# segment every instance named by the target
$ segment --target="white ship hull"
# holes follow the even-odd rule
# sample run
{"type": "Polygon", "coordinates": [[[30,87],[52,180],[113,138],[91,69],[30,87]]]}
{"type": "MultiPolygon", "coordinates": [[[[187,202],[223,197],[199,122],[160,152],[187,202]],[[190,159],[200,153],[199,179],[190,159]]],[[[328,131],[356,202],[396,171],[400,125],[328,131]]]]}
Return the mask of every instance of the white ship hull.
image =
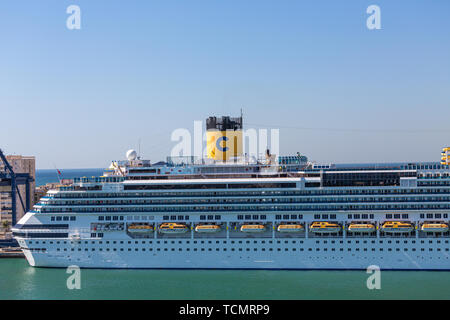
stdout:
{"type": "MultiPolygon", "coordinates": [[[[25,255],[30,265],[38,267],[67,267],[74,264],[82,268],[155,268],[170,269],[174,268],[189,269],[366,269],[371,265],[378,265],[381,269],[408,270],[450,270],[449,252],[442,250],[437,252],[436,246],[425,245],[425,250],[412,251],[413,248],[418,248],[417,244],[402,245],[402,251],[379,251],[380,247],[376,247],[376,252],[371,251],[372,246],[368,245],[369,251],[363,251],[362,247],[357,251],[358,246],[344,246],[345,250],[332,252],[329,245],[317,245],[315,239],[309,239],[301,246],[315,248],[311,251],[298,252],[298,246],[291,245],[283,247],[282,251],[262,252],[260,247],[258,252],[252,251],[257,247],[252,246],[251,251],[217,252],[214,247],[212,251],[196,252],[192,251],[192,246],[186,245],[183,251],[166,251],[155,252],[146,250],[145,253],[141,251],[143,246],[138,248],[139,251],[123,251],[95,252],[75,251],[69,254],[50,248],[46,253],[31,252],[25,249],[25,255]],[[187,247],[191,247],[190,251],[186,252],[187,247]],[[430,251],[431,246],[435,249],[430,251]],[[291,250],[297,247],[296,251],[291,250]],[[328,250],[324,252],[326,246],[328,250]]],[[[352,239],[353,243],[359,239],[352,239]]],[[[341,248],[337,244],[336,248],[341,248]]]]}

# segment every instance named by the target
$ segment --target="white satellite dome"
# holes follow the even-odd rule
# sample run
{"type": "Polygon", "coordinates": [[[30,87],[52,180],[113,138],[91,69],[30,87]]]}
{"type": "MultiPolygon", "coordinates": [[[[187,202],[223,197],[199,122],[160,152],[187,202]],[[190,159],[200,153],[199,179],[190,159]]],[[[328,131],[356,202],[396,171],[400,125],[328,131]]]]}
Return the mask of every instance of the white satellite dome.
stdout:
{"type": "Polygon", "coordinates": [[[131,161],[131,160],[135,160],[137,157],[137,152],[135,150],[131,149],[126,152],[126,158],[131,161]]]}

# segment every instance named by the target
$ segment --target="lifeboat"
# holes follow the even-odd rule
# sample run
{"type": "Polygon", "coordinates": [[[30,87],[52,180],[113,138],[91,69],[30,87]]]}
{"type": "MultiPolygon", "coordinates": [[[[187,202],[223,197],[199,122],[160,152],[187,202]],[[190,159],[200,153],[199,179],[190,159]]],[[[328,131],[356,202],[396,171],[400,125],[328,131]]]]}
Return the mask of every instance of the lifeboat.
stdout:
{"type": "Polygon", "coordinates": [[[188,231],[189,229],[186,225],[177,223],[164,223],[160,225],[159,230],[160,233],[169,234],[173,234],[184,233],[188,231]]]}
{"type": "Polygon", "coordinates": [[[377,229],[376,228],[374,224],[366,223],[368,224],[362,223],[351,223],[348,227],[347,231],[348,230],[350,232],[357,232],[368,233],[373,232],[377,229]]]}
{"type": "Polygon", "coordinates": [[[266,228],[264,225],[258,224],[249,224],[247,225],[243,225],[240,227],[240,231],[242,232],[253,233],[263,232],[267,229],[266,228]]]}
{"type": "Polygon", "coordinates": [[[198,225],[195,227],[195,231],[201,233],[213,233],[218,232],[221,230],[220,226],[216,225],[198,225]]]}
{"type": "Polygon", "coordinates": [[[434,233],[435,232],[446,232],[450,229],[449,228],[448,224],[442,223],[423,223],[421,227],[421,231],[426,232],[434,233]]]}
{"type": "Polygon", "coordinates": [[[310,231],[314,233],[335,233],[339,232],[341,228],[339,224],[335,223],[325,222],[313,222],[309,228],[310,231]]]}
{"type": "Polygon", "coordinates": [[[131,224],[133,225],[128,226],[128,232],[133,233],[138,233],[136,234],[143,233],[150,233],[154,231],[153,227],[149,225],[135,225],[131,224]]]}
{"type": "Polygon", "coordinates": [[[388,221],[383,224],[381,229],[383,232],[390,233],[398,232],[401,233],[408,233],[414,230],[414,226],[410,223],[397,221],[388,221]]]}
{"type": "Polygon", "coordinates": [[[289,233],[301,232],[304,231],[304,227],[300,224],[280,224],[279,226],[278,224],[277,230],[278,232],[289,233]]]}

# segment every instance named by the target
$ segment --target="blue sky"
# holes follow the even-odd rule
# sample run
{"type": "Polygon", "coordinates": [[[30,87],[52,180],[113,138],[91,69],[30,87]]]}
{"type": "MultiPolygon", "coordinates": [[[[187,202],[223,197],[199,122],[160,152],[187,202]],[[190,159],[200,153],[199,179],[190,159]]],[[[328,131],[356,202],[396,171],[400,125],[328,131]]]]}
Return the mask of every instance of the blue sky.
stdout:
{"type": "Polygon", "coordinates": [[[136,148],[140,137],[142,155],[155,161],[165,159],[175,143],[170,141],[170,133],[177,128],[193,129],[193,120],[202,120],[211,115],[237,115],[243,107],[245,126],[259,128],[268,125],[280,128],[280,153],[289,154],[298,151],[319,162],[438,161],[441,147],[450,143],[450,1],[421,1],[276,1],[256,0],[114,1],[54,0],[36,1],[0,1],[0,146],[8,153],[36,155],[38,168],[79,168],[108,166],[110,160],[122,158],[127,148],[136,148]],[[368,30],[366,8],[373,3],[381,7],[381,30],[368,30]],[[81,30],[68,30],[66,9],[71,3],[81,7],[81,30]]]}

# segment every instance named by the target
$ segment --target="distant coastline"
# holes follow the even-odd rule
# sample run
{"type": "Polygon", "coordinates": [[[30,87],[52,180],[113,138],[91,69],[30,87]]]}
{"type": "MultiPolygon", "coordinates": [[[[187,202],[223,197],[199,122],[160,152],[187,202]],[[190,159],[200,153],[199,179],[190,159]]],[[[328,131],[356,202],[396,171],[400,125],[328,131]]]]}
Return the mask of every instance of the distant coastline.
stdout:
{"type": "MultiPolygon", "coordinates": [[[[66,179],[74,179],[72,178],[87,176],[85,177],[99,176],[103,175],[104,169],[102,168],[91,168],[89,169],[59,169],[61,173],[61,178],[66,179]]],[[[36,169],[36,186],[40,186],[49,183],[55,183],[59,181],[58,176],[56,169],[36,169]]]]}

